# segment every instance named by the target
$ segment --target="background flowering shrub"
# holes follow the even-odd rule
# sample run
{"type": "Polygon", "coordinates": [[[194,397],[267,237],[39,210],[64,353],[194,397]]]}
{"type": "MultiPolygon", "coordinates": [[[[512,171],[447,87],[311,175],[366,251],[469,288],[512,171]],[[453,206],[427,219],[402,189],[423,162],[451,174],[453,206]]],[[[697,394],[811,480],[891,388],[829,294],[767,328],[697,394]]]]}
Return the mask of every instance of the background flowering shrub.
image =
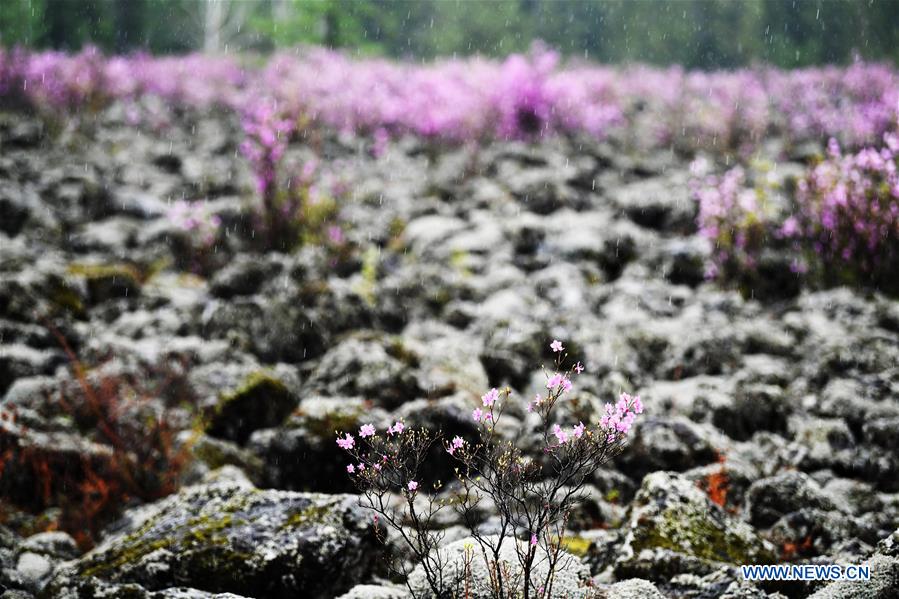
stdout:
{"type": "Polygon", "coordinates": [[[772,188],[765,185],[764,176],[755,176],[760,181],[751,186],[744,167],[732,168],[720,176],[703,174],[707,165],[701,161],[694,162],[692,192],[699,205],[697,224],[700,234],[713,243],[712,258],[706,276],[749,286],[761,283],[760,262],[767,248],[788,246],[794,252],[788,268],[798,276],[807,274],[820,284],[867,284],[896,292],[895,274],[899,261],[899,181],[896,170],[896,156],[899,140],[894,134],[885,134],[883,146],[865,148],[856,153],[843,154],[838,142],[832,138],[828,145],[827,156],[819,160],[798,180],[796,192],[787,203],[772,201],[772,188]]]}
{"type": "Polygon", "coordinates": [[[299,54],[278,54],[259,69],[244,68],[232,58],[197,55],[155,58],[144,55],[104,58],[95,48],[73,55],[55,52],[0,51],[0,98],[48,111],[101,105],[115,100],[134,102],[144,97],[158,97],[175,108],[222,107],[248,116],[259,110],[260,97],[274,98],[284,119],[302,119],[305,128],[316,126],[377,137],[411,134],[440,141],[461,142],[493,139],[525,139],[555,134],[624,137],[641,146],[738,150],[750,149],[766,133],[783,135],[791,144],[834,137],[851,149],[876,142],[895,127],[899,97],[899,76],[890,66],[857,62],[845,68],[833,67],[784,71],[768,68],[744,69],[731,72],[686,72],[680,68],[656,69],[642,66],[614,68],[574,62],[562,63],[555,52],[537,44],[529,54],[511,56],[502,62],[477,58],[443,60],[421,66],[378,59],[352,59],[332,51],[315,49],[299,54]]]}
{"type": "Polygon", "coordinates": [[[899,150],[899,136],[887,134],[882,147],[868,147],[857,153],[843,154],[837,141],[832,139],[828,147],[828,156],[814,166],[798,185],[797,214],[784,222],[781,231],[783,235],[803,244],[828,281],[838,283],[866,283],[883,286],[892,291],[899,289],[896,278],[899,261],[899,179],[896,154],[899,150]]]}

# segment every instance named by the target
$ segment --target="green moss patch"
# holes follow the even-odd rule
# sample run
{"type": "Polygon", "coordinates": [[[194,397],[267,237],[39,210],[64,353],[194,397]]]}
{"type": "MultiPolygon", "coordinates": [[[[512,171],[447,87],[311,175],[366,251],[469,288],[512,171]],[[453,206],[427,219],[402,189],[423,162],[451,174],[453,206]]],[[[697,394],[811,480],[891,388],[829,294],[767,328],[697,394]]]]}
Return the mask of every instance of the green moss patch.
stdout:
{"type": "Polygon", "coordinates": [[[281,380],[268,371],[260,370],[249,374],[235,390],[223,393],[209,416],[206,430],[210,435],[241,443],[245,442],[253,430],[280,425],[296,406],[296,397],[281,380]]]}

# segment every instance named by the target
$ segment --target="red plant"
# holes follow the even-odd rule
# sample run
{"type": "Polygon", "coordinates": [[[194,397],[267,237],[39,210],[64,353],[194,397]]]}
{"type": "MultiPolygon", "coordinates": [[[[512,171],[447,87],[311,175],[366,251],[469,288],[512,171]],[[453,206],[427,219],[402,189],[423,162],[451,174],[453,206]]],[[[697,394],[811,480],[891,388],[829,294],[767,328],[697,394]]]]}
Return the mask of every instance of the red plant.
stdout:
{"type": "Polygon", "coordinates": [[[719,454],[717,460],[721,465],[720,469],[707,475],[704,480],[704,488],[710,500],[721,507],[725,507],[729,488],[729,477],[724,466],[726,459],[724,455],[719,454]]]}
{"type": "Polygon", "coordinates": [[[787,560],[808,551],[812,548],[812,540],[811,536],[806,536],[803,541],[799,543],[787,541],[783,543],[782,552],[782,557],[787,560]]]}
{"type": "MultiPolygon", "coordinates": [[[[117,374],[99,374],[92,377],[61,336],[57,336],[70,360],[76,388],[61,388],[58,399],[60,405],[87,437],[85,446],[68,451],[57,447],[50,441],[38,442],[42,435],[15,423],[15,413],[9,412],[0,416],[0,501],[36,514],[52,507],[60,508],[56,522],[47,523],[44,528],[58,528],[70,533],[83,548],[92,546],[99,530],[118,515],[122,507],[130,500],[151,501],[175,492],[179,486],[180,476],[190,456],[190,442],[176,446],[175,437],[178,431],[171,425],[169,410],[151,404],[151,399],[160,395],[152,390],[135,388],[134,383],[117,374]]],[[[160,389],[172,388],[172,376],[167,376],[161,381],[160,389]]]]}

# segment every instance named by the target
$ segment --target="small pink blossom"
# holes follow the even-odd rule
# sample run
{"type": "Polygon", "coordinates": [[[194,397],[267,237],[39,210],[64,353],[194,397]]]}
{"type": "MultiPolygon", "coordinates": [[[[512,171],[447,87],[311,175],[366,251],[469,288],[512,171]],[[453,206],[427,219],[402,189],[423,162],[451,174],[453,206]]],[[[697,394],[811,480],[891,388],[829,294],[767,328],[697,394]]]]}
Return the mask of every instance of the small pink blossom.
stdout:
{"type": "Polygon", "coordinates": [[[489,407],[493,405],[499,397],[499,392],[495,387],[482,396],[482,401],[484,406],[489,407]]]}
{"type": "Polygon", "coordinates": [[[573,433],[574,437],[579,439],[583,436],[586,426],[580,421],[573,429],[572,433],[573,433]]]}
{"type": "Polygon", "coordinates": [[[350,474],[354,473],[355,472],[355,468],[353,464],[348,464],[346,467],[347,472],[350,474]]]}
{"type": "Polygon", "coordinates": [[[347,433],[344,438],[338,438],[337,441],[338,446],[343,449],[348,450],[352,449],[355,444],[355,439],[351,435],[347,433]]]}
{"type": "Polygon", "coordinates": [[[360,428],[359,432],[359,436],[363,438],[369,437],[375,435],[375,427],[371,424],[365,424],[360,428]]]}
{"type": "Polygon", "coordinates": [[[558,353],[564,350],[564,348],[560,340],[555,339],[550,345],[550,349],[551,348],[553,352],[558,353]]]}
{"type": "Polygon", "coordinates": [[[536,533],[532,533],[530,540],[530,544],[532,547],[537,545],[538,541],[538,538],[536,533]]]}
{"type": "Polygon", "coordinates": [[[462,448],[464,444],[464,440],[459,436],[455,436],[452,441],[452,447],[456,449],[462,448]]]}
{"type": "Polygon", "coordinates": [[[388,428],[387,433],[390,435],[397,434],[401,434],[405,430],[405,426],[403,422],[397,421],[392,426],[388,428]]]}
{"type": "Polygon", "coordinates": [[[410,481],[407,485],[408,490],[412,492],[416,491],[419,485],[418,482],[414,481],[410,481]]]}
{"type": "Polygon", "coordinates": [[[356,467],[359,472],[364,472],[366,467],[364,463],[358,463],[356,467]]]}
{"type": "Polygon", "coordinates": [[[553,433],[556,437],[559,443],[560,444],[565,444],[568,440],[568,435],[557,423],[553,427],[553,433]]]}
{"type": "Polygon", "coordinates": [[[551,390],[557,387],[561,384],[564,379],[563,375],[556,373],[550,378],[546,384],[546,388],[551,390]]]}
{"type": "Polygon", "coordinates": [[[581,362],[577,362],[577,363],[574,368],[574,369],[577,374],[581,374],[585,369],[581,362]]]}
{"type": "Polygon", "coordinates": [[[479,422],[481,421],[483,416],[483,411],[479,408],[475,408],[472,413],[472,417],[474,421],[479,422]]]}
{"type": "Polygon", "coordinates": [[[328,228],[328,237],[332,244],[342,244],[345,238],[343,231],[339,226],[334,225],[328,228]]]}

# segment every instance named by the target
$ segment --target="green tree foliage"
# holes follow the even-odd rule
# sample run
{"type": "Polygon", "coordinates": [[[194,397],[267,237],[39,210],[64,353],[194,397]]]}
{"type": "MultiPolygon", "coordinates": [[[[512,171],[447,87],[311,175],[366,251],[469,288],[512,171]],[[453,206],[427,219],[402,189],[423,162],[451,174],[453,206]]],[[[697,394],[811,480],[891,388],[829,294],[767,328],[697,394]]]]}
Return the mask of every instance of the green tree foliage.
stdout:
{"type": "Polygon", "coordinates": [[[76,50],[89,42],[111,52],[141,50],[162,53],[209,49],[210,26],[229,27],[221,48],[266,51],[281,47],[316,44],[363,54],[422,59],[448,55],[482,54],[496,57],[526,50],[539,39],[569,55],[607,62],[643,62],[713,68],[768,62],[784,67],[847,62],[856,54],[869,59],[899,61],[899,0],[681,0],[677,1],[623,0],[3,0],[0,15],[0,44],[76,50]],[[228,19],[207,19],[211,7],[228,19]]]}

